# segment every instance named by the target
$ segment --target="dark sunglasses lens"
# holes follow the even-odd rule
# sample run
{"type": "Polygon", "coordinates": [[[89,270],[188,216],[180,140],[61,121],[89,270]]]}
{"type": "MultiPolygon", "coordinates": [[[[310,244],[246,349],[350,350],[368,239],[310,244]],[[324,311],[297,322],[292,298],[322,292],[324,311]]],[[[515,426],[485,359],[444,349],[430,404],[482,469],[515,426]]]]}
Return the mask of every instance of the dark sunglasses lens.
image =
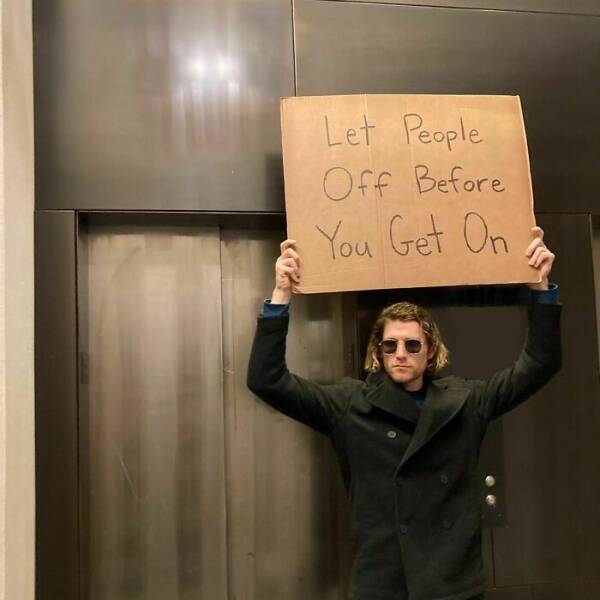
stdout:
{"type": "Polygon", "coordinates": [[[412,353],[417,353],[421,352],[422,344],[420,340],[413,339],[409,339],[405,341],[405,347],[407,352],[412,353]]]}
{"type": "Polygon", "coordinates": [[[395,340],[384,340],[381,342],[381,346],[383,353],[387,354],[391,354],[396,352],[397,346],[397,341],[395,340]]]}

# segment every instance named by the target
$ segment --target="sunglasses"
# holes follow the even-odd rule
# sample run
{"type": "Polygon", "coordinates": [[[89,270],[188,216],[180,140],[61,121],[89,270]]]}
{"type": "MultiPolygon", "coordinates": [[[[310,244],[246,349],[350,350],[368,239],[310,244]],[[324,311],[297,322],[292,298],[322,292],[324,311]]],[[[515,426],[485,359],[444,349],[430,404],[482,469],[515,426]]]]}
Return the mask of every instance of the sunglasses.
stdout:
{"type": "MultiPolygon", "coordinates": [[[[386,339],[379,343],[379,346],[384,354],[394,354],[397,350],[398,343],[402,340],[390,339],[386,339]]],[[[417,339],[407,339],[403,340],[404,346],[408,353],[415,354],[419,353],[422,349],[423,345],[421,341],[417,339]]]]}

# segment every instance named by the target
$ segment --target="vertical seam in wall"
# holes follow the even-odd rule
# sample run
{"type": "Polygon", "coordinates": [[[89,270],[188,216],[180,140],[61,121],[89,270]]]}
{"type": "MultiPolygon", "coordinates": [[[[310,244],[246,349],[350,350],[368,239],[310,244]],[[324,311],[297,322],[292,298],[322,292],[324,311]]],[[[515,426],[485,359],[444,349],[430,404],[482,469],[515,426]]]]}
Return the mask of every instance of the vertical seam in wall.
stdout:
{"type": "Polygon", "coordinates": [[[292,43],[293,65],[294,93],[295,97],[297,94],[297,63],[296,40],[295,9],[295,0],[291,0],[292,31],[292,43]]]}
{"type": "Polygon", "coordinates": [[[4,5],[3,1],[0,5],[0,33],[2,37],[2,43],[0,43],[0,382],[1,388],[0,397],[0,506],[2,511],[0,519],[0,600],[4,600],[6,596],[6,528],[7,505],[6,490],[7,462],[8,449],[6,420],[7,414],[6,408],[7,398],[6,373],[6,325],[5,321],[6,305],[6,277],[5,226],[5,205],[6,201],[4,176],[5,172],[4,164],[5,160],[4,143],[4,71],[3,66],[4,60],[3,43],[4,38],[3,21],[4,5]]]}
{"type": "Polygon", "coordinates": [[[79,278],[79,255],[78,250],[79,228],[79,211],[74,211],[74,283],[75,327],[75,388],[76,410],[76,448],[75,452],[76,456],[77,506],[77,587],[79,591],[79,597],[83,599],[82,578],[82,541],[81,528],[82,524],[81,519],[82,514],[81,497],[81,448],[80,433],[81,429],[80,416],[80,334],[79,278]]]}
{"type": "Polygon", "coordinates": [[[600,301],[600,290],[597,281],[599,281],[600,275],[598,272],[600,265],[596,264],[595,239],[593,217],[592,213],[588,213],[589,238],[590,242],[589,255],[591,258],[592,274],[593,282],[594,304],[595,310],[591,311],[593,312],[592,316],[594,323],[596,335],[597,362],[596,364],[600,366],[600,330],[598,329],[598,325],[600,301]]]}
{"type": "Polygon", "coordinates": [[[227,411],[225,405],[225,354],[224,350],[225,342],[225,332],[224,330],[225,322],[224,316],[223,287],[222,227],[219,223],[216,228],[218,241],[219,259],[219,286],[220,323],[221,341],[220,345],[221,363],[221,394],[220,402],[222,414],[223,456],[223,475],[224,497],[225,527],[225,565],[226,575],[225,579],[226,591],[226,598],[230,600],[232,587],[231,582],[232,575],[231,570],[232,560],[230,560],[230,521],[228,479],[228,451],[227,428],[227,411]]]}

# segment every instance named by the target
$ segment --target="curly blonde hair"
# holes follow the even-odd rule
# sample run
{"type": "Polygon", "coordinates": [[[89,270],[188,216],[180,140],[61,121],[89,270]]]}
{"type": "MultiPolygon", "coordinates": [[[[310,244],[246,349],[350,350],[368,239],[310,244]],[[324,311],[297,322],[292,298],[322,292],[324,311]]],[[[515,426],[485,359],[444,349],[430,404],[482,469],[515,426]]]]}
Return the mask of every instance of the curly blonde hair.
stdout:
{"type": "Polygon", "coordinates": [[[379,345],[382,340],[385,324],[390,321],[417,322],[421,327],[425,336],[429,350],[433,350],[433,354],[428,363],[426,374],[431,377],[435,376],[449,361],[449,353],[442,340],[439,328],[428,311],[417,305],[406,302],[400,302],[383,309],[374,324],[372,330],[367,348],[364,366],[365,370],[372,372],[379,371],[382,367],[383,361],[379,345]]]}

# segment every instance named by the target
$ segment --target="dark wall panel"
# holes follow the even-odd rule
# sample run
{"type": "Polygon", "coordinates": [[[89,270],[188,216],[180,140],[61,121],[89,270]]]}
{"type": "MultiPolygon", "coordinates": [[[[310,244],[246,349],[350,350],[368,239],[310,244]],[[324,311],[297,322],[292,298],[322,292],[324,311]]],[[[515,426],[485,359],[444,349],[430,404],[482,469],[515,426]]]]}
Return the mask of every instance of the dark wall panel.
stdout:
{"type": "Polygon", "coordinates": [[[536,210],[547,212],[600,212],[600,185],[597,140],[600,136],[600,80],[597,75],[600,58],[600,19],[596,17],[533,13],[420,7],[310,0],[297,0],[295,13],[297,53],[297,95],[317,95],[363,93],[505,94],[521,96],[529,145],[536,210]]]}
{"type": "Polygon", "coordinates": [[[585,582],[573,582],[566,584],[552,584],[535,586],[534,591],[534,600],[594,600],[600,597],[600,579],[595,581],[585,582]]]}
{"type": "Polygon", "coordinates": [[[76,290],[75,217],[73,212],[42,212],[35,215],[35,360],[36,398],[35,418],[36,428],[36,600],[76,599],[79,595],[79,533],[78,516],[77,434],[78,412],[77,408],[76,323],[76,290]]]}
{"type": "Polygon", "coordinates": [[[36,193],[38,208],[205,210],[237,211],[252,210],[283,210],[283,194],[279,118],[279,97],[294,95],[294,75],[291,3],[274,0],[212,0],[203,2],[115,0],[42,0],[34,2],[36,193]]]}
{"type": "Polygon", "coordinates": [[[504,417],[505,469],[505,487],[508,512],[507,526],[493,531],[496,585],[503,586],[559,582],[566,585],[581,582],[578,595],[556,595],[557,587],[535,589],[534,598],[594,598],[593,589],[582,582],[597,580],[597,568],[600,563],[600,527],[596,510],[600,502],[600,481],[596,475],[600,470],[600,389],[591,246],[590,218],[584,215],[538,215],[538,221],[545,231],[547,242],[558,256],[551,278],[558,283],[563,307],[562,324],[563,364],[561,372],[534,398],[504,417]]]}

